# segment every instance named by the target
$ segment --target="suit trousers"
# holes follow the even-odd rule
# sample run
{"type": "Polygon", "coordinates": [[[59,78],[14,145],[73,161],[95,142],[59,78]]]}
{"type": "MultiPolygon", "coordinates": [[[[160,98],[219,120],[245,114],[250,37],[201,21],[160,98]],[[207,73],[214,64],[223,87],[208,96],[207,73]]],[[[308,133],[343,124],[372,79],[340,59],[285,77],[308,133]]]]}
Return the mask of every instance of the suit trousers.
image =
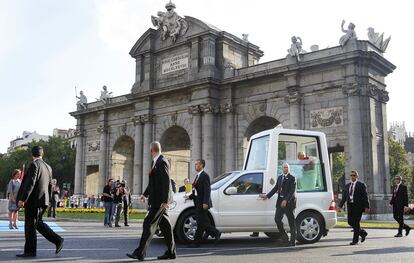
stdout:
{"type": "Polygon", "coordinates": [[[275,216],[275,220],[279,233],[283,236],[281,236],[283,240],[287,240],[288,238],[287,234],[285,231],[282,220],[284,215],[286,215],[287,219],[288,219],[290,231],[291,233],[290,242],[295,242],[296,238],[296,226],[294,213],[294,209],[288,206],[284,208],[280,207],[276,208],[275,216]]]}
{"type": "Polygon", "coordinates": [[[123,207],[124,221],[124,225],[128,225],[129,211],[129,206],[127,202],[123,202],[123,207]]]}
{"type": "Polygon", "coordinates": [[[164,237],[164,240],[167,246],[168,252],[170,254],[176,254],[176,248],[175,243],[173,237],[173,233],[171,225],[166,209],[161,207],[162,208],[149,208],[148,212],[144,220],[143,225],[143,230],[138,248],[134,250],[133,254],[139,256],[144,257],[147,249],[158,227],[159,227],[164,237]]]}
{"type": "Polygon", "coordinates": [[[196,230],[194,239],[196,244],[200,244],[201,243],[204,231],[209,235],[215,238],[218,234],[219,236],[219,231],[213,226],[211,224],[210,220],[208,216],[208,210],[204,209],[198,205],[199,206],[196,206],[195,214],[197,223],[197,228],[196,230]]]}
{"type": "Polygon", "coordinates": [[[48,207],[25,207],[25,240],[24,253],[36,254],[37,246],[37,239],[36,230],[50,242],[56,245],[61,241],[61,237],[57,234],[45,223],[44,224],[42,217],[48,207]]]}
{"type": "Polygon", "coordinates": [[[363,211],[361,207],[352,203],[348,203],[347,208],[348,219],[348,223],[353,229],[353,242],[358,242],[359,240],[359,236],[363,236],[366,235],[366,231],[360,228],[360,223],[363,211]]]}
{"type": "Polygon", "coordinates": [[[404,208],[403,206],[393,205],[393,213],[394,219],[398,222],[399,226],[398,233],[400,234],[402,233],[402,229],[408,229],[409,227],[408,225],[404,224],[404,208]]]}

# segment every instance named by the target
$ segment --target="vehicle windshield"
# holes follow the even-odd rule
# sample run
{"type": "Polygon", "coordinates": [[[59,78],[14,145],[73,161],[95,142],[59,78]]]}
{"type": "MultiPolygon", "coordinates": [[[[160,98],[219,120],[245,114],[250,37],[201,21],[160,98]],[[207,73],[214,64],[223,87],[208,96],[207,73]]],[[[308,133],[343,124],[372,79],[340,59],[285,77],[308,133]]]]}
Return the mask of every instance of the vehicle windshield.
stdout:
{"type": "Polygon", "coordinates": [[[217,177],[212,179],[211,184],[211,190],[215,190],[219,188],[227,182],[236,175],[240,173],[241,172],[228,172],[230,173],[225,173],[217,177]]]}

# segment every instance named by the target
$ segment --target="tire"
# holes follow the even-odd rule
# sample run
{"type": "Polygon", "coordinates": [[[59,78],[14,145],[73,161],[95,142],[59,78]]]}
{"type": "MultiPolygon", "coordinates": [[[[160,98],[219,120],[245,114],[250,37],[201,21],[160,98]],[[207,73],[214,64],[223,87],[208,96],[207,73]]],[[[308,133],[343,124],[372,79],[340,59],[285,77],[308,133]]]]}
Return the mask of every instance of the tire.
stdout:
{"type": "Polygon", "coordinates": [[[304,212],[299,215],[296,219],[297,240],[301,243],[308,244],[314,243],[319,241],[322,236],[324,232],[324,222],[322,217],[319,213],[313,212],[304,212]]]}
{"type": "Polygon", "coordinates": [[[177,237],[179,242],[184,244],[188,244],[194,241],[195,232],[197,228],[197,223],[195,219],[195,211],[194,209],[190,209],[181,214],[178,221],[175,229],[175,233],[177,237]]]}
{"type": "Polygon", "coordinates": [[[264,232],[265,235],[274,240],[276,240],[280,239],[281,236],[279,232],[264,232]]]}

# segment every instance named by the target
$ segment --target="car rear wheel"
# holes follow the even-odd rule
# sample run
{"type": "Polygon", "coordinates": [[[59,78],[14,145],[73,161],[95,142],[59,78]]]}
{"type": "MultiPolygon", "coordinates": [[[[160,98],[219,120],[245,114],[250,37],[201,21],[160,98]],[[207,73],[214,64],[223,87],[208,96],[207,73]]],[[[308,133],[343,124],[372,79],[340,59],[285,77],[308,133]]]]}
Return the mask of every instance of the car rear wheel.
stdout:
{"type": "Polygon", "coordinates": [[[304,212],[299,215],[296,219],[297,239],[299,242],[307,244],[312,243],[319,241],[323,234],[323,230],[324,225],[322,216],[320,214],[313,212],[304,212]]]}
{"type": "Polygon", "coordinates": [[[177,223],[177,224],[175,232],[179,242],[186,244],[190,243],[194,241],[195,233],[197,228],[197,224],[195,215],[195,211],[192,209],[184,212],[180,217],[177,223]]]}

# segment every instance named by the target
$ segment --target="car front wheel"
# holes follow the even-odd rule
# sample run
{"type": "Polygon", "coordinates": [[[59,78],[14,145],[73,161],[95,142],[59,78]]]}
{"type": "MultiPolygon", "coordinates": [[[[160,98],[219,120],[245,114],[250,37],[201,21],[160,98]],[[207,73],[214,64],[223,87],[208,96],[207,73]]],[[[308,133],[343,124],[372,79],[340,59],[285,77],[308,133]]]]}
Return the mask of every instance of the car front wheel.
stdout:
{"type": "Polygon", "coordinates": [[[195,211],[192,209],[184,212],[180,217],[177,223],[176,230],[176,235],[178,239],[179,242],[186,244],[190,243],[194,241],[195,233],[197,228],[197,224],[195,215],[195,211]]]}
{"type": "Polygon", "coordinates": [[[322,230],[324,226],[322,217],[320,214],[313,212],[304,212],[299,215],[296,219],[297,239],[299,242],[307,244],[312,243],[319,241],[322,236],[323,232],[322,230]]]}

